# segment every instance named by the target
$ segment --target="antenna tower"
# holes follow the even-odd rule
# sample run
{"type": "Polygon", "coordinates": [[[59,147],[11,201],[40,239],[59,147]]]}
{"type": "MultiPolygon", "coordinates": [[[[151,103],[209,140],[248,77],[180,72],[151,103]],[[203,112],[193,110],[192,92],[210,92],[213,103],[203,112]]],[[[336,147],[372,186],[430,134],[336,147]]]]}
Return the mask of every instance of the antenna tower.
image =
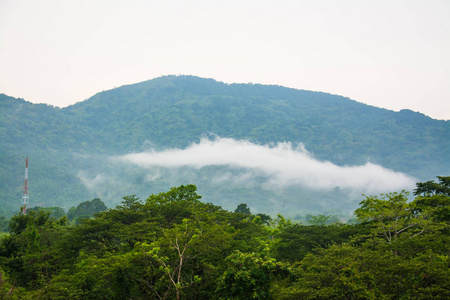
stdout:
{"type": "Polygon", "coordinates": [[[24,192],[22,198],[22,207],[23,205],[22,211],[23,215],[26,215],[27,208],[29,203],[28,184],[28,158],[26,158],[26,165],[24,179],[24,192]]]}

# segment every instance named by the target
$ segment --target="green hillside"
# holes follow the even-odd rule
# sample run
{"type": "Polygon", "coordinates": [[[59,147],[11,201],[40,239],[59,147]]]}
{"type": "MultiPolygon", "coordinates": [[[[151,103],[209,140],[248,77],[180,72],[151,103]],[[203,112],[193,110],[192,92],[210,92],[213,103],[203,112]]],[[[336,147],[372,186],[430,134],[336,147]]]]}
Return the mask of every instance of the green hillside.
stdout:
{"type": "MultiPolygon", "coordinates": [[[[225,84],[214,80],[188,76],[166,76],[136,84],[128,85],[99,93],[87,100],[62,109],[42,104],[32,104],[24,100],[0,94],[0,188],[0,202],[5,210],[19,208],[21,198],[24,162],[26,156],[30,157],[30,196],[33,201],[48,206],[58,205],[66,207],[99,196],[106,197],[106,203],[116,204],[125,193],[143,192],[147,195],[165,190],[174,185],[187,183],[168,178],[150,183],[151,187],[143,186],[143,174],[135,170],[122,170],[107,157],[152,149],[182,148],[199,141],[202,135],[210,134],[263,144],[287,141],[302,144],[315,158],[332,162],[338,165],[360,165],[369,161],[393,170],[403,172],[420,180],[431,180],[437,175],[447,175],[450,169],[450,122],[431,119],[423,114],[406,110],[395,112],[366,105],[341,96],[274,86],[254,84],[225,84]],[[100,195],[94,193],[79,179],[88,171],[106,174],[116,181],[100,195]]],[[[201,186],[196,182],[190,182],[198,185],[202,194],[233,199],[230,205],[240,201],[251,203],[249,196],[265,194],[262,190],[249,193],[242,187],[235,188],[219,187],[201,186]]],[[[194,178],[208,178],[208,169],[204,169],[194,178]]],[[[315,198],[310,192],[304,191],[304,199],[315,198]]]]}

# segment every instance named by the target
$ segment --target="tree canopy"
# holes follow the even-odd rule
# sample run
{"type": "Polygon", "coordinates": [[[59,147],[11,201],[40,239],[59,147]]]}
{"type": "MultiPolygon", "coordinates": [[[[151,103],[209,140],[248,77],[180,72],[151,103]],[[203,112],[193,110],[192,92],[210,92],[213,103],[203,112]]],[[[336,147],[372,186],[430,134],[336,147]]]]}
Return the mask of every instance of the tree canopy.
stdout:
{"type": "MultiPolygon", "coordinates": [[[[26,215],[19,214],[12,217],[9,223],[10,234],[0,239],[0,299],[238,299],[448,299],[450,295],[450,274],[448,254],[449,236],[449,221],[441,211],[448,206],[449,195],[430,193],[418,195],[415,200],[408,202],[406,192],[385,194],[378,196],[366,196],[355,213],[358,223],[350,225],[341,223],[305,225],[294,223],[280,215],[266,224],[260,217],[247,211],[230,212],[210,203],[201,202],[195,185],[182,185],[141,200],[134,195],[124,196],[121,204],[113,208],[95,213],[91,218],[81,218],[79,224],[71,224],[66,217],[55,218],[46,210],[32,210],[26,215]]],[[[445,185],[446,177],[438,185],[445,185]]]]}

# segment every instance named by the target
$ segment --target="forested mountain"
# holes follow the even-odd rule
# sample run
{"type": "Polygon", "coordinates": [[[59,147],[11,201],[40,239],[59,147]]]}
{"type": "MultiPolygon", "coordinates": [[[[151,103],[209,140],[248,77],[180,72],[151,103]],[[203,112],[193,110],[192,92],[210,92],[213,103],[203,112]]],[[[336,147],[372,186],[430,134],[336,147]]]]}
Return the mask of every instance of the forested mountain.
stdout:
{"type": "MultiPolygon", "coordinates": [[[[30,157],[30,199],[35,204],[69,207],[77,203],[97,197],[103,198],[108,205],[118,204],[122,195],[138,193],[141,197],[165,190],[174,185],[192,183],[196,184],[204,197],[220,205],[235,207],[236,203],[247,202],[258,211],[272,211],[264,197],[281,197],[282,190],[267,192],[256,186],[250,193],[247,186],[208,185],[211,168],[202,168],[188,183],[186,178],[171,180],[166,173],[152,181],[142,170],[122,165],[110,157],[148,150],[181,149],[199,141],[204,134],[214,134],[220,137],[248,141],[261,145],[280,142],[302,143],[311,156],[321,161],[328,161],[339,166],[363,165],[368,161],[422,180],[431,180],[437,175],[446,175],[450,169],[450,122],[431,119],[423,114],[406,110],[395,112],[366,105],[341,96],[274,86],[254,84],[225,84],[214,80],[188,76],[167,76],[136,84],[128,85],[98,93],[89,99],[65,108],[59,108],[42,104],[32,104],[24,100],[0,94],[0,165],[0,200],[3,209],[17,210],[20,204],[25,156],[30,157]]],[[[331,196],[319,192],[303,191],[304,205],[308,200],[331,196]]],[[[286,200],[293,206],[297,200],[286,200]]],[[[290,190],[291,194],[297,194],[297,190],[290,190]]]]}

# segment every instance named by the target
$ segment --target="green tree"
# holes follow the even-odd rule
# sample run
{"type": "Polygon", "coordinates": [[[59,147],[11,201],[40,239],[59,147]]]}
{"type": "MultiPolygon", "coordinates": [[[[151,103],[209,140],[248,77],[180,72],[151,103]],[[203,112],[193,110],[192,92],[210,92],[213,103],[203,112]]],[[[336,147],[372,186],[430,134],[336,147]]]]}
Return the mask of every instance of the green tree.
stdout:
{"type": "Polygon", "coordinates": [[[408,239],[413,238],[425,232],[430,223],[427,219],[427,214],[415,214],[414,209],[412,204],[408,203],[408,193],[404,191],[400,193],[381,194],[381,199],[375,196],[371,196],[360,202],[361,207],[355,210],[355,214],[360,222],[369,222],[374,226],[373,233],[382,235],[388,244],[393,246],[394,251],[397,256],[398,245],[408,239]]]}
{"type": "Polygon", "coordinates": [[[310,215],[307,216],[307,220],[309,224],[319,226],[323,226],[327,225],[328,220],[333,216],[330,215],[326,216],[322,214],[320,214],[316,216],[310,215]]]}
{"type": "Polygon", "coordinates": [[[24,295],[24,294],[21,288],[14,285],[6,275],[4,271],[0,268],[0,299],[21,299],[24,295]]]}
{"type": "Polygon", "coordinates": [[[175,291],[176,299],[180,299],[180,291],[200,281],[202,279],[197,275],[188,267],[192,258],[189,252],[190,248],[194,245],[196,241],[202,233],[193,223],[192,221],[185,219],[182,223],[169,230],[165,230],[162,238],[156,243],[149,245],[150,250],[148,254],[159,263],[161,269],[165,275],[168,284],[162,297],[157,293],[159,298],[166,299],[169,297],[172,287],[175,291]],[[171,253],[166,254],[168,255],[161,254],[161,245],[166,249],[172,249],[171,253]]]}
{"type": "Polygon", "coordinates": [[[30,211],[25,215],[20,214],[12,217],[9,224],[11,234],[0,241],[0,265],[7,273],[12,282],[22,287],[33,288],[38,288],[45,285],[46,281],[64,267],[64,263],[60,262],[64,252],[61,252],[57,245],[63,234],[66,229],[66,217],[59,220],[50,217],[50,212],[40,211],[30,211]]]}
{"type": "Polygon", "coordinates": [[[75,207],[71,207],[68,212],[67,216],[69,220],[71,220],[75,218],[90,218],[94,216],[94,214],[107,210],[107,209],[106,205],[98,198],[93,199],[93,200],[80,203],[75,209],[75,207]]]}
{"type": "Polygon", "coordinates": [[[321,249],[327,248],[334,244],[341,244],[353,242],[353,237],[359,235],[367,235],[371,229],[363,224],[353,225],[326,226],[294,224],[285,228],[284,228],[278,232],[272,246],[271,251],[272,255],[279,261],[285,261],[293,263],[301,261],[308,253],[316,254],[321,249]]]}
{"type": "Polygon", "coordinates": [[[258,217],[259,217],[263,225],[264,224],[270,226],[271,226],[273,221],[272,222],[272,218],[269,215],[260,213],[255,216],[258,217]]]}
{"type": "Polygon", "coordinates": [[[31,208],[27,211],[37,211],[41,210],[42,211],[48,212],[50,213],[50,217],[57,218],[59,218],[58,219],[62,217],[66,214],[63,208],[59,207],[41,207],[37,206],[32,208],[31,208]]]}
{"type": "Polygon", "coordinates": [[[4,217],[5,216],[0,216],[0,232],[7,232],[9,227],[8,226],[9,220],[4,217]]]}
{"type": "Polygon", "coordinates": [[[196,208],[200,203],[201,196],[196,193],[197,187],[194,185],[181,185],[181,186],[171,188],[168,192],[164,192],[154,195],[149,196],[145,203],[145,210],[149,212],[153,217],[154,220],[160,222],[163,227],[169,227],[173,224],[177,223],[181,223],[183,219],[190,218],[193,214],[196,208]]]}
{"type": "Polygon", "coordinates": [[[414,200],[412,204],[416,213],[421,214],[428,214],[435,220],[441,222],[450,222],[450,177],[444,177],[438,176],[440,182],[438,183],[433,182],[429,181],[425,183],[417,183],[417,189],[414,190],[414,194],[419,197],[414,200]]]}
{"type": "Polygon", "coordinates": [[[277,277],[285,277],[289,275],[289,270],[286,265],[279,262],[267,255],[267,250],[259,252],[243,253],[238,250],[226,258],[227,266],[225,271],[219,279],[216,292],[219,299],[272,299],[271,286],[277,277]]]}
{"type": "Polygon", "coordinates": [[[236,213],[241,213],[245,215],[249,215],[251,214],[250,210],[251,209],[246,206],[248,205],[244,203],[240,203],[242,204],[239,204],[235,210],[236,213]]]}
{"type": "Polygon", "coordinates": [[[414,195],[430,196],[433,195],[441,195],[450,196],[450,176],[437,176],[439,183],[437,183],[433,181],[429,181],[421,183],[417,183],[416,186],[417,186],[415,190],[414,191],[414,195]]]}

